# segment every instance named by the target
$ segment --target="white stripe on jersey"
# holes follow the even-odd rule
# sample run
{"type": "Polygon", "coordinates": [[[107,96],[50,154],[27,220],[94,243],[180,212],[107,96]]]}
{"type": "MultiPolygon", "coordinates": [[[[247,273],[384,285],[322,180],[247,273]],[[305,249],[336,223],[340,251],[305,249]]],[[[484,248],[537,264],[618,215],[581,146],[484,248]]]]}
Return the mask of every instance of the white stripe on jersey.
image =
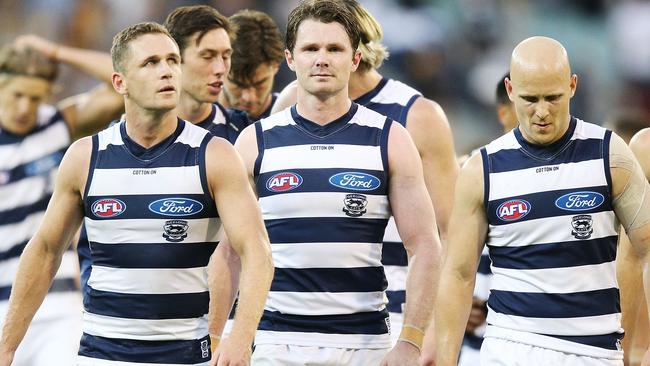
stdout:
{"type": "Polygon", "coordinates": [[[535,293],[570,293],[600,290],[604,288],[617,288],[615,261],[600,264],[570,267],[522,270],[518,269],[508,269],[496,267],[491,268],[494,276],[492,290],[535,293]]]}
{"type": "Polygon", "coordinates": [[[487,320],[487,324],[499,324],[498,328],[505,328],[514,329],[541,334],[547,334],[550,332],[555,335],[574,335],[578,334],[589,335],[598,335],[611,333],[612,325],[620,324],[621,314],[617,313],[597,316],[578,317],[570,318],[546,318],[524,317],[499,313],[489,308],[487,320]]]}
{"type": "Polygon", "coordinates": [[[139,171],[144,169],[137,168],[111,169],[95,169],[94,172],[88,196],[129,195],[144,195],[151,194],[153,186],[158,194],[172,193],[175,194],[202,194],[203,190],[200,184],[188,184],[188,182],[200,182],[200,174],[198,166],[190,166],[186,167],[167,167],[146,169],[156,173],[154,174],[138,175],[138,179],[133,179],[134,171],[139,171]]]}
{"type": "Polygon", "coordinates": [[[280,311],[278,312],[299,315],[324,315],[324,311],[327,315],[350,314],[361,312],[367,312],[383,310],[385,307],[386,298],[383,292],[349,292],[345,293],[341,292],[293,292],[271,291],[268,296],[265,309],[271,311],[280,311]],[[315,307],[313,304],[319,304],[315,307]]]}
{"type": "Polygon", "coordinates": [[[33,235],[35,230],[40,224],[45,213],[44,211],[40,211],[26,217],[25,220],[15,224],[5,225],[0,226],[0,245],[0,252],[7,251],[17,244],[29,240],[33,235]]]}
{"type": "MultiPolygon", "coordinates": [[[[59,269],[55,275],[54,279],[75,278],[78,276],[78,260],[76,256],[76,252],[70,251],[66,251],[63,255],[59,269]]],[[[13,257],[2,262],[2,271],[0,271],[0,287],[12,285],[16,275],[20,260],[20,257],[13,257]]]]}
{"type": "Polygon", "coordinates": [[[195,364],[181,364],[157,363],[153,364],[145,363],[137,363],[129,362],[113,361],[94,358],[89,358],[82,356],[77,356],[77,366],[207,366],[211,363],[209,361],[207,362],[195,364]]]}
{"type": "Polygon", "coordinates": [[[385,265],[384,270],[387,278],[389,278],[387,291],[401,291],[406,289],[406,281],[408,274],[408,267],[400,266],[393,266],[385,265]]]}
{"type": "MultiPolygon", "coordinates": [[[[345,206],[344,201],[347,195],[351,193],[364,193],[362,192],[306,192],[302,193],[288,193],[263,197],[258,200],[265,220],[296,218],[323,217],[330,217],[349,218],[343,210],[345,206]]],[[[385,219],[390,212],[388,197],[384,195],[381,196],[364,194],[367,200],[367,204],[365,208],[366,212],[361,218],[364,219],[385,219]]]]}
{"type": "Polygon", "coordinates": [[[393,79],[389,79],[386,84],[377,95],[372,98],[371,102],[387,104],[396,103],[405,107],[414,95],[418,95],[422,94],[415,89],[399,81],[393,79]]]}
{"type": "Polygon", "coordinates": [[[373,243],[303,243],[281,244],[274,243],[271,246],[275,268],[339,268],[376,267],[381,266],[381,245],[373,243]]]}
{"type": "MultiPolygon", "coordinates": [[[[520,247],[539,244],[580,241],[571,234],[572,229],[571,224],[571,217],[580,213],[569,213],[565,216],[558,216],[512,223],[505,225],[489,225],[489,235],[487,244],[491,246],[500,247],[504,246],[513,247],[520,247]],[[549,226],[555,230],[548,231],[549,226]]],[[[591,214],[593,221],[593,232],[590,239],[597,239],[617,235],[616,228],[616,219],[613,211],[606,211],[591,214]]]]}
{"type": "Polygon", "coordinates": [[[558,179],[539,179],[541,173],[535,172],[542,167],[536,167],[525,169],[490,174],[490,185],[489,200],[491,201],[503,198],[511,197],[540,192],[552,191],[559,188],[568,189],[607,185],[606,179],[604,174],[594,174],[594,172],[603,172],[603,163],[602,159],[596,159],[577,163],[571,163],[552,165],[559,167],[560,173],[564,170],[570,170],[572,174],[561,174],[558,179]]]}
{"type": "MultiPolygon", "coordinates": [[[[93,220],[86,217],[84,218],[90,241],[97,241],[100,239],[103,244],[162,243],[166,242],[163,236],[165,222],[169,219],[139,219],[117,220],[93,220]],[[101,238],[96,238],[93,234],[99,232],[101,230],[101,238]]],[[[210,242],[216,242],[221,225],[221,221],[217,219],[203,218],[205,219],[184,219],[192,230],[187,230],[187,236],[183,241],[184,244],[210,242]]]]}
{"type": "Polygon", "coordinates": [[[0,211],[10,210],[18,207],[30,205],[38,201],[44,197],[44,193],[52,193],[57,170],[54,169],[49,172],[49,178],[45,175],[39,175],[26,178],[4,185],[0,185],[0,197],[3,197],[0,201],[0,211]]]}
{"type": "Polygon", "coordinates": [[[7,170],[12,169],[20,165],[31,162],[67,147],[70,143],[70,138],[69,131],[65,123],[55,123],[44,130],[28,136],[23,139],[20,143],[9,144],[0,146],[0,156],[14,158],[8,159],[0,159],[0,170],[7,170]]]}
{"type": "Polygon", "coordinates": [[[313,145],[299,145],[278,147],[265,150],[262,161],[260,173],[283,170],[308,169],[324,169],[335,168],[356,169],[383,170],[383,166],[381,158],[380,146],[370,146],[335,144],[331,144],[335,150],[310,150],[313,145]]]}
{"type": "Polygon", "coordinates": [[[258,330],[255,339],[255,344],[288,344],[302,346],[311,346],[341,348],[341,344],[346,344],[345,348],[388,348],[392,346],[389,333],[378,335],[350,334],[333,334],[310,332],[278,332],[274,331],[258,330]]]}
{"type": "Polygon", "coordinates": [[[207,315],[199,318],[189,319],[142,319],[122,318],[106,316],[85,312],[83,318],[84,322],[83,331],[88,334],[101,337],[153,341],[188,340],[200,339],[208,333],[208,324],[207,315]]]}
{"type": "Polygon", "coordinates": [[[261,120],[261,126],[263,131],[269,130],[275,127],[279,127],[284,126],[295,124],[291,115],[291,107],[289,107],[277,113],[275,113],[266,118],[261,120]]]}
{"type": "Polygon", "coordinates": [[[207,285],[207,267],[189,268],[116,268],[93,265],[91,274],[88,283],[89,286],[96,290],[111,292],[133,294],[171,294],[198,293],[206,291],[207,285]]]}

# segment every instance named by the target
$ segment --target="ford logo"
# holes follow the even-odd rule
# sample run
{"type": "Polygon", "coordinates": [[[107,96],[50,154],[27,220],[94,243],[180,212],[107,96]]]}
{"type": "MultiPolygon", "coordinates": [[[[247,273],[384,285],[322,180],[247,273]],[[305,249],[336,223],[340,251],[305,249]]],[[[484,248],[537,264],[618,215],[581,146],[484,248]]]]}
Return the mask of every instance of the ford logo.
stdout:
{"type": "Polygon", "coordinates": [[[195,200],[186,198],[166,198],[157,200],[149,204],[149,210],[160,215],[171,216],[189,216],[198,213],[203,210],[203,205],[199,202],[195,200]]]}
{"type": "Polygon", "coordinates": [[[558,198],[555,202],[555,206],[563,210],[574,211],[587,211],[598,207],[604,203],[604,196],[600,193],[588,191],[582,191],[578,192],[574,192],[566,194],[558,198]]]}
{"type": "Polygon", "coordinates": [[[368,191],[377,189],[381,184],[380,180],[376,177],[372,175],[358,172],[344,172],[332,176],[328,179],[330,184],[340,188],[358,191],[368,191]]]}

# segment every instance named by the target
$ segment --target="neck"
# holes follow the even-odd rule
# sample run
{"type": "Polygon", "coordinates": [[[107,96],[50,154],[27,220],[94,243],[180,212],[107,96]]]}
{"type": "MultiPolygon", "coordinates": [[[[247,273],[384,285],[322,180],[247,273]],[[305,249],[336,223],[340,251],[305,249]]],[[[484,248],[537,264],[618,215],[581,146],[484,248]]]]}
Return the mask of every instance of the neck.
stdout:
{"type": "Polygon", "coordinates": [[[201,102],[191,97],[188,93],[182,92],[180,98],[178,109],[178,115],[181,119],[185,120],[194,124],[198,123],[202,121],[209,116],[212,110],[212,103],[206,102],[201,102]]]}
{"type": "Polygon", "coordinates": [[[350,98],[354,100],[358,98],[367,93],[376,87],[382,79],[382,75],[377,72],[379,71],[372,69],[364,72],[353,72],[351,75],[348,90],[350,98]]]}
{"type": "Polygon", "coordinates": [[[343,89],[338,93],[324,97],[318,96],[311,94],[299,87],[297,94],[297,112],[303,117],[320,125],[324,125],[335,120],[349,111],[352,102],[348,97],[347,89],[343,89]]]}
{"type": "Polygon", "coordinates": [[[129,137],[136,143],[145,148],[149,148],[155,145],[171,135],[177,127],[177,114],[175,109],[162,111],[158,110],[153,111],[142,109],[138,107],[134,108],[129,108],[131,103],[126,103],[125,106],[126,131],[129,137]]]}

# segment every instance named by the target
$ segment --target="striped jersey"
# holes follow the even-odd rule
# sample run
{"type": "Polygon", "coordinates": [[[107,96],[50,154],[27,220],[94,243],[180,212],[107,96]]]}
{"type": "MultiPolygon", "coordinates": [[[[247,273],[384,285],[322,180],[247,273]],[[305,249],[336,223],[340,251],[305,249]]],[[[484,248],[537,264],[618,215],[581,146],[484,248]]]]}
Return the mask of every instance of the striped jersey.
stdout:
{"type": "Polygon", "coordinates": [[[139,146],[127,136],[124,120],[93,136],[93,148],[88,178],[84,195],[85,224],[92,257],[88,287],[84,302],[84,331],[79,352],[81,359],[92,359],[95,365],[159,365],[207,365],[211,357],[207,318],[209,298],[207,279],[207,263],[218,242],[217,237],[221,224],[208,187],[205,165],[206,146],[212,137],[207,131],[179,119],[175,133],[149,150],[139,146]]]}
{"type": "MultiPolygon", "coordinates": [[[[42,105],[37,112],[37,119],[35,128],[25,135],[15,135],[0,128],[0,239],[0,306],[0,324],[3,323],[13,282],[16,275],[20,257],[27,243],[35,233],[41,222],[52,194],[57,171],[63,156],[71,141],[69,129],[61,114],[52,106],[42,105]]],[[[35,320],[61,316],[79,310],[79,297],[76,282],[76,266],[74,253],[69,250],[64,253],[60,267],[55,277],[49,293],[36,315],[35,320]]]]}
{"type": "MultiPolygon", "coordinates": [[[[401,315],[406,300],[406,279],[408,271],[408,258],[401,239],[398,234],[397,227],[393,218],[391,218],[386,229],[382,257],[382,262],[385,268],[388,285],[387,293],[388,301],[388,310],[392,313],[401,315]]],[[[378,85],[370,91],[355,100],[355,102],[390,118],[405,126],[409,110],[417,98],[421,96],[419,92],[403,83],[392,79],[382,78],[378,85]]]]}
{"type": "Polygon", "coordinates": [[[549,146],[541,147],[528,143],[517,128],[481,149],[485,184],[485,204],[489,226],[486,243],[490,254],[493,275],[489,300],[486,337],[503,338],[563,352],[601,358],[620,359],[621,312],[615,266],[618,226],[611,202],[611,181],[609,161],[609,147],[611,131],[572,117],[567,131],[562,138],[549,146]]]}
{"type": "Polygon", "coordinates": [[[210,115],[196,125],[210,131],[215,136],[224,138],[234,144],[241,131],[251,123],[248,116],[245,112],[235,109],[227,109],[218,103],[213,103],[210,115]]]}
{"type": "Polygon", "coordinates": [[[299,117],[294,105],[255,124],[258,144],[258,157],[255,163],[254,174],[261,209],[270,240],[275,267],[275,273],[256,338],[256,344],[286,344],[342,348],[386,348],[391,346],[385,293],[386,281],[381,261],[382,239],[389,218],[387,141],[391,120],[353,102],[350,110],[342,117],[323,126],[299,117]]]}

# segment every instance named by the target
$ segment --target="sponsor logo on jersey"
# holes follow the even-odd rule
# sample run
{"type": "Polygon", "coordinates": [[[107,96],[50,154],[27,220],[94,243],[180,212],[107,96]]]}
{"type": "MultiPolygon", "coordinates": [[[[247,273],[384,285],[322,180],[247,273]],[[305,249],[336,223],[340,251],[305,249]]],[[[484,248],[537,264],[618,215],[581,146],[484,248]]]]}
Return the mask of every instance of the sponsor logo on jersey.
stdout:
{"type": "Polygon", "coordinates": [[[189,226],[187,221],[175,219],[176,220],[167,220],[163,226],[164,232],[162,235],[167,241],[176,243],[184,240],[188,236],[187,231],[189,226]]]}
{"type": "Polygon", "coordinates": [[[124,202],[118,199],[110,198],[104,198],[95,201],[91,206],[91,210],[94,215],[98,217],[104,218],[108,218],[117,216],[121,214],[126,210],[126,206],[124,202]]]}
{"type": "Polygon", "coordinates": [[[599,207],[605,200],[604,196],[600,193],[589,191],[582,191],[578,192],[574,192],[566,194],[558,198],[555,202],[555,206],[563,210],[574,211],[587,211],[599,207]]]}
{"type": "Polygon", "coordinates": [[[292,190],[297,188],[303,183],[303,178],[298,174],[290,172],[281,172],[283,173],[278,173],[269,178],[266,183],[266,187],[269,191],[278,192],[282,192],[292,190]]]}
{"type": "Polygon", "coordinates": [[[58,166],[62,160],[63,156],[63,152],[56,152],[54,153],[31,162],[24,167],[26,176],[31,176],[43,174],[48,173],[54,168],[58,166]]]}
{"type": "Polygon", "coordinates": [[[365,195],[359,194],[347,194],[344,199],[344,206],[343,211],[347,216],[354,217],[359,217],[366,213],[367,199],[365,195]]]}
{"type": "Polygon", "coordinates": [[[516,199],[507,201],[498,206],[496,213],[498,218],[504,221],[513,221],[518,220],[526,216],[530,211],[531,209],[531,205],[528,201],[516,199]]]}
{"type": "Polygon", "coordinates": [[[367,191],[374,190],[380,187],[381,181],[376,177],[372,175],[358,172],[344,172],[331,176],[329,179],[329,183],[334,186],[345,189],[359,191],[367,191]]]}
{"type": "Polygon", "coordinates": [[[578,215],[572,217],[572,221],[571,223],[572,229],[571,234],[577,239],[589,239],[593,232],[593,220],[591,215],[578,215]]]}
{"type": "Polygon", "coordinates": [[[198,213],[203,210],[203,205],[199,202],[195,200],[187,198],[166,198],[157,200],[149,204],[148,208],[151,211],[158,214],[168,216],[189,216],[198,213]]]}

